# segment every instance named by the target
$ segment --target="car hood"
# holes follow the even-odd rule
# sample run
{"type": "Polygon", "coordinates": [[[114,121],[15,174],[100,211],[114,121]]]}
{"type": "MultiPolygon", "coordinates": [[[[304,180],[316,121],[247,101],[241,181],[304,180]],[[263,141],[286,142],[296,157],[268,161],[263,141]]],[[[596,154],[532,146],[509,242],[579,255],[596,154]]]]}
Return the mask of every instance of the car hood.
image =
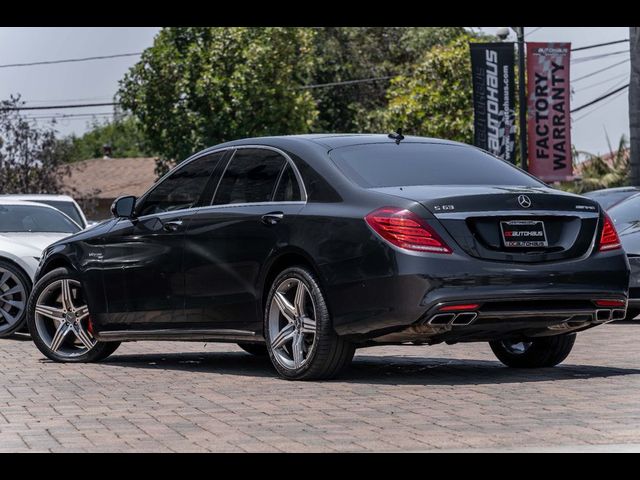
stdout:
{"type": "Polygon", "coordinates": [[[69,233],[47,233],[39,232],[35,233],[29,232],[4,232],[0,234],[0,250],[8,251],[18,256],[30,256],[39,257],[44,249],[49,245],[57,241],[70,235],[69,233]]]}

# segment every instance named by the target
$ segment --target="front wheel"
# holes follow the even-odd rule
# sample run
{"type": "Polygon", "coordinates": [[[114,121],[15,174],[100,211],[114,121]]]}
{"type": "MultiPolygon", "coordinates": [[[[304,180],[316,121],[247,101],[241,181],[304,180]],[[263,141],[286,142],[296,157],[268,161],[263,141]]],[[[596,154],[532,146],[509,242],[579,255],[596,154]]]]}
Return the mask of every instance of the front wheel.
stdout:
{"type": "Polygon", "coordinates": [[[27,300],[29,296],[30,286],[30,281],[26,274],[19,268],[13,264],[0,259],[0,338],[8,337],[24,328],[25,324],[25,316],[27,300]]]}
{"type": "Polygon", "coordinates": [[[89,309],[86,303],[80,279],[74,272],[65,268],[59,268],[48,273],[36,283],[29,301],[27,311],[27,322],[30,334],[37,348],[47,357],[53,361],[71,363],[101,361],[111,354],[119,347],[119,342],[100,342],[94,338],[89,309]]]}
{"type": "Polygon", "coordinates": [[[291,267],[280,273],[273,282],[267,298],[264,316],[264,332],[270,358],[274,366],[282,377],[293,380],[328,379],[337,376],[352,360],[355,350],[353,345],[336,334],[333,328],[330,316],[323,293],[313,273],[303,267],[291,267]]]}
{"type": "Polygon", "coordinates": [[[525,341],[510,341],[506,340],[490,342],[490,347],[498,359],[507,366],[515,368],[536,368],[553,367],[565,360],[571,351],[575,341],[576,334],[570,334],[547,337],[536,338],[525,341]]]}

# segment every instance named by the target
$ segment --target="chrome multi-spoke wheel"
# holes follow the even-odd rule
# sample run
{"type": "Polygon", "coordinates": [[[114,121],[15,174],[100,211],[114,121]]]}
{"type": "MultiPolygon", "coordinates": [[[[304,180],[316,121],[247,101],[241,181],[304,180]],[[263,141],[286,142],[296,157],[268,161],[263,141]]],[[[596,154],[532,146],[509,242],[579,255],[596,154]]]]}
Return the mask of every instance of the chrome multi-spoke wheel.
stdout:
{"type": "Polygon", "coordinates": [[[80,274],[63,267],[48,273],[38,280],[29,299],[27,310],[27,322],[33,341],[41,352],[50,359],[60,362],[89,362],[103,360],[118,348],[120,342],[107,342],[99,341],[94,334],[93,325],[82,284],[80,274]]]}
{"type": "Polygon", "coordinates": [[[266,300],[264,315],[264,330],[267,349],[273,365],[283,378],[299,380],[324,379],[335,377],[351,360],[355,350],[354,346],[335,332],[323,293],[314,274],[305,267],[295,266],[283,270],[273,281],[266,300]]]}
{"type": "Polygon", "coordinates": [[[0,264],[0,336],[7,334],[11,334],[20,328],[24,322],[27,298],[29,294],[27,280],[14,268],[8,265],[0,264]]]}
{"type": "Polygon", "coordinates": [[[84,354],[95,346],[96,342],[92,335],[88,308],[82,296],[82,290],[79,282],[71,279],[62,279],[50,283],[39,295],[36,301],[34,312],[35,316],[35,324],[39,335],[52,352],[62,356],[78,356],[84,354]]]}
{"type": "Polygon", "coordinates": [[[316,335],[316,314],[314,302],[309,290],[302,280],[294,278],[284,280],[278,285],[272,298],[269,313],[269,330],[271,342],[271,348],[277,361],[283,366],[290,369],[299,369],[307,362],[313,351],[316,335]]]}

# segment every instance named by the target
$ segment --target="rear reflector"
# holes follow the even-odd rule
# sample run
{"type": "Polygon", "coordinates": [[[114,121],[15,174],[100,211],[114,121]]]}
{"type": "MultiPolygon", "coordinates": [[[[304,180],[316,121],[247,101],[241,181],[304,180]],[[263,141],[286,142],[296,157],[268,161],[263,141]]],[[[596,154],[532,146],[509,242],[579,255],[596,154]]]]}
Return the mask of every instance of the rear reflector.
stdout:
{"type": "Polygon", "coordinates": [[[449,254],[453,252],[435,231],[421,218],[408,210],[391,207],[385,207],[374,211],[367,215],[365,219],[369,226],[385,240],[395,246],[401,248],[414,251],[449,254]]]}
{"type": "Polygon", "coordinates": [[[604,216],[604,223],[600,239],[599,247],[599,251],[606,251],[613,250],[621,248],[621,244],[616,230],[612,221],[610,217],[605,213],[604,216]]]}
{"type": "Polygon", "coordinates": [[[627,303],[623,300],[619,300],[604,299],[600,300],[594,300],[594,303],[599,307],[624,307],[627,303]]]}
{"type": "Polygon", "coordinates": [[[462,311],[468,311],[477,310],[480,306],[480,304],[461,304],[457,305],[450,305],[439,308],[439,311],[443,312],[462,311]]]}

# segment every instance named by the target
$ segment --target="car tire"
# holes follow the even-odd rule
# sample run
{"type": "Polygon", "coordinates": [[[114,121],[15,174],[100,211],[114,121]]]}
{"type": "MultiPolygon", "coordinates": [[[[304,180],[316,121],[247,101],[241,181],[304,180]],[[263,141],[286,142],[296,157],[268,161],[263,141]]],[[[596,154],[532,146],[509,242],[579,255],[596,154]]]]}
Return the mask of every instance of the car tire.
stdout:
{"type": "Polygon", "coordinates": [[[335,378],[351,361],[355,351],[354,345],[338,335],[333,328],[332,321],[324,295],[314,274],[305,267],[295,266],[282,271],[273,281],[266,300],[264,314],[264,330],[268,353],[272,363],[282,377],[291,380],[314,380],[335,378]],[[282,298],[286,299],[289,304],[282,304],[282,298]],[[291,344],[287,343],[290,335],[291,344]]]}
{"type": "Polygon", "coordinates": [[[631,320],[635,319],[639,314],[640,316],[640,309],[636,308],[628,308],[624,320],[631,320]]]}
{"type": "Polygon", "coordinates": [[[490,342],[490,346],[493,352],[496,356],[504,365],[514,368],[538,368],[553,367],[565,360],[572,350],[576,337],[576,333],[547,337],[543,337],[532,339],[527,342],[520,342],[498,341],[490,342]],[[523,345],[522,349],[518,345],[523,345]]]}
{"type": "Polygon", "coordinates": [[[27,275],[23,270],[12,263],[4,260],[0,260],[0,338],[6,338],[24,329],[26,322],[27,304],[31,288],[31,281],[27,275]],[[14,292],[6,294],[3,292],[14,292]]]}
{"type": "Polygon", "coordinates": [[[84,302],[81,281],[79,277],[72,269],[58,268],[44,275],[34,286],[27,308],[27,323],[32,339],[39,350],[48,358],[56,362],[73,363],[81,363],[101,361],[113,353],[119,346],[121,342],[106,342],[98,341],[93,337],[88,308],[84,302]],[[70,294],[65,295],[65,285],[70,294]],[[66,304],[64,298],[70,299],[66,304]]]}
{"type": "Polygon", "coordinates": [[[238,343],[237,345],[243,350],[248,353],[252,355],[260,357],[264,357],[268,356],[267,348],[265,344],[251,343],[238,343]]]}

